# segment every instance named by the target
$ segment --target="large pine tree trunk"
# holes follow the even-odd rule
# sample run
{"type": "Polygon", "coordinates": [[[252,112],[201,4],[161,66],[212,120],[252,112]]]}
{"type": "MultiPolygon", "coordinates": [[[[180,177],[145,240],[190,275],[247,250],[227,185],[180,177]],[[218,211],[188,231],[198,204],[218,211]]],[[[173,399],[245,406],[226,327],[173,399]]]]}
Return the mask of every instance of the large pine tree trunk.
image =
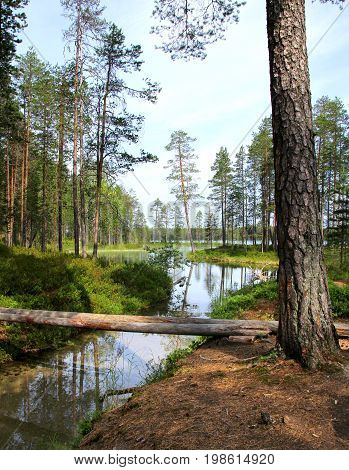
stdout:
{"type": "Polygon", "coordinates": [[[313,368],[325,361],[337,350],[338,344],[332,319],[323,254],[314,144],[312,121],[308,64],[306,42],[304,0],[267,0],[267,21],[270,63],[275,172],[276,179],[275,188],[278,241],[278,251],[280,262],[278,275],[280,310],[278,341],[287,356],[297,359],[305,366],[313,368]]]}

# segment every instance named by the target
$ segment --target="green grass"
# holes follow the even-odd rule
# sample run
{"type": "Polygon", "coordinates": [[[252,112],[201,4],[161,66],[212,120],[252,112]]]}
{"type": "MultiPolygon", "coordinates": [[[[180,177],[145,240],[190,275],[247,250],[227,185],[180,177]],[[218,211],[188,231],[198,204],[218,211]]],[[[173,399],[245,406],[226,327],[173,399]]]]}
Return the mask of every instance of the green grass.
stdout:
{"type": "MultiPolygon", "coordinates": [[[[128,264],[104,263],[90,259],[76,258],[68,254],[42,253],[38,251],[21,248],[9,249],[0,245],[0,306],[4,307],[113,314],[134,314],[167,300],[171,292],[172,282],[168,275],[159,267],[150,265],[144,262],[128,264]]],[[[10,356],[15,357],[21,352],[35,349],[56,348],[78,333],[76,329],[15,324],[10,324],[0,329],[0,360],[10,356]]]]}
{"type": "Polygon", "coordinates": [[[278,264],[278,259],[276,253],[272,251],[262,253],[258,248],[251,246],[244,247],[240,245],[236,245],[233,247],[218,247],[212,249],[198,250],[194,253],[190,253],[186,256],[192,261],[201,262],[224,263],[239,266],[264,267],[277,268],[278,264]]]}
{"type": "Polygon", "coordinates": [[[243,311],[253,308],[256,306],[259,300],[273,300],[277,299],[277,285],[276,281],[268,281],[252,286],[245,287],[235,292],[228,293],[222,300],[217,299],[212,304],[211,317],[227,319],[238,318],[243,311]]]}
{"type": "MultiPolygon", "coordinates": [[[[141,250],[145,251],[145,247],[157,248],[164,247],[169,243],[163,242],[145,242],[147,241],[139,243],[132,243],[108,244],[104,245],[100,244],[98,248],[98,252],[120,251],[141,250]]],[[[73,240],[65,240],[63,248],[65,252],[74,252],[74,244],[73,240]]],[[[184,246],[190,246],[190,242],[183,242],[177,243],[173,242],[173,245],[177,247],[184,246]]],[[[199,247],[207,247],[207,243],[195,242],[195,245],[199,247]]],[[[93,245],[89,244],[87,248],[89,253],[92,253],[93,245]]]]}
{"type": "Polygon", "coordinates": [[[199,347],[208,340],[208,337],[198,337],[190,343],[189,347],[182,349],[177,349],[172,352],[163,360],[158,364],[152,368],[143,383],[147,385],[149,384],[158,382],[167,378],[172,377],[175,373],[180,367],[180,361],[188,356],[199,347]]]}
{"type": "MultiPolygon", "coordinates": [[[[212,306],[211,317],[216,318],[231,319],[239,317],[242,312],[256,307],[259,300],[268,300],[272,301],[277,299],[277,285],[276,281],[270,281],[252,286],[247,286],[235,292],[228,293],[222,300],[217,299],[213,302],[212,306]]],[[[333,313],[334,318],[349,318],[349,286],[340,287],[329,280],[329,288],[333,313]]]]}

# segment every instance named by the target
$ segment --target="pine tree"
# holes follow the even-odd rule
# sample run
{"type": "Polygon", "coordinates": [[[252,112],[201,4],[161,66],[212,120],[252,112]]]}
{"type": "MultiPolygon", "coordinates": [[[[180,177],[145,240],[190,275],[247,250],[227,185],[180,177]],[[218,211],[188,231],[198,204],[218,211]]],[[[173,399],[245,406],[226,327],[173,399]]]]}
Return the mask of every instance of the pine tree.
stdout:
{"type": "Polygon", "coordinates": [[[215,238],[215,234],[218,226],[216,217],[210,205],[211,204],[208,204],[206,209],[205,230],[205,236],[206,242],[210,244],[210,247],[212,251],[213,246],[213,242],[215,238]]]}
{"type": "Polygon", "coordinates": [[[220,151],[216,154],[216,158],[210,170],[214,172],[212,179],[209,181],[212,192],[210,198],[214,201],[215,205],[219,210],[221,214],[222,240],[222,245],[226,247],[227,237],[228,213],[227,212],[229,188],[230,188],[232,175],[231,164],[228,152],[226,148],[221,147],[220,151]]]}
{"type": "Polygon", "coordinates": [[[239,228],[242,245],[246,245],[247,241],[247,204],[246,181],[246,155],[244,147],[241,147],[239,151],[236,155],[233,163],[231,192],[230,196],[232,200],[232,205],[234,206],[235,220],[236,226],[239,228]]]}
{"type": "Polygon", "coordinates": [[[171,191],[178,199],[182,201],[184,210],[188,236],[191,246],[192,253],[195,251],[189,213],[190,209],[190,204],[194,199],[198,197],[197,192],[198,185],[195,181],[195,176],[198,172],[196,165],[197,155],[194,154],[194,150],[191,144],[197,140],[191,137],[185,132],[180,130],[172,133],[170,143],[166,146],[166,150],[174,152],[174,158],[168,161],[166,168],[170,168],[170,173],[166,180],[172,181],[174,184],[171,191]]]}
{"type": "Polygon", "coordinates": [[[119,172],[131,170],[134,164],[150,161],[156,161],[156,157],[141,151],[140,157],[135,157],[124,150],[122,146],[123,142],[136,143],[143,121],[143,117],[127,113],[125,100],[128,96],[152,102],[156,101],[159,90],[158,84],[146,80],[146,87],[138,89],[131,87],[121,78],[121,74],[140,71],[142,63],[140,58],[142,51],[139,45],[126,46],[124,36],[121,30],[112,24],[107,32],[101,36],[101,44],[96,53],[96,75],[98,79],[96,88],[97,108],[97,133],[96,150],[97,154],[96,169],[96,189],[94,231],[94,240],[93,257],[97,257],[99,231],[100,205],[100,198],[105,160],[109,158],[109,168],[111,172],[119,172]],[[124,102],[124,111],[118,114],[116,110],[120,101],[124,102]]]}
{"type": "Polygon", "coordinates": [[[260,218],[262,230],[262,250],[265,251],[269,248],[269,242],[271,230],[270,224],[271,220],[271,211],[274,212],[273,202],[274,200],[274,182],[272,132],[271,118],[265,118],[259,127],[258,132],[253,135],[252,141],[249,147],[248,158],[249,173],[251,182],[252,191],[255,191],[257,187],[256,176],[259,178],[258,187],[260,194],[260,201],[261,199],[260,210],[261,214],[260,218]]]}

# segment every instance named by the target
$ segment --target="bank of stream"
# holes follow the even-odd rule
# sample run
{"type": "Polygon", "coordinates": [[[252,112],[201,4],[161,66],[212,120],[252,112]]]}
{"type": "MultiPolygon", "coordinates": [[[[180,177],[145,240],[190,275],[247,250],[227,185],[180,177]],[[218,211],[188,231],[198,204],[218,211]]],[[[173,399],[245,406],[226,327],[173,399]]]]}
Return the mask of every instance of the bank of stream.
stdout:
{"type": "MultiPolygon", "coordinates": [[[[186,347],[194,338],[181,336],[108,332],[95,332],[81,335],[62,349],[28,356],[22,361],[16,361],[0,368],[0,449],[21,449],[52,448],[71,443],[77,433],[78,423],[90,413],[123,403],[128,396],[111,397],[103,401],[99,399],[107,390],[133,387],[141,384],[160,362],[164,358],[175,349],[186,347]]],[[[222,266],[204,262],[188,266],[181,272],[172,272],[174,280],[186,276],[186,282],[175,285],[170,301],[166,304],[143,313],[158,315],[178,315],[202,317],[208,315],[212,299],[223,296],[227,290],[236,290],[251,282],[254,273],[251,268],[222,266]]],[[[136,250],[104,253],[103,257],[125,262],[138,261],[146,256],[145,252],[136,250]]]]}

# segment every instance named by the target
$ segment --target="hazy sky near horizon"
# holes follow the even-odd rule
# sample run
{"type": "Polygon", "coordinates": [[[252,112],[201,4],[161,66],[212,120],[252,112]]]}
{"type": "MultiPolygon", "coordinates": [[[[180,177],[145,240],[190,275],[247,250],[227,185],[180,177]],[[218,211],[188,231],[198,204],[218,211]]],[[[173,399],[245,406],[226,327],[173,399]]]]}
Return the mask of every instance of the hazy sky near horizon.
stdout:
{"type": "MultiPolygon", "coordinates": [[[[241,8],[240,22],[229,27],[226,40],[209,46],[206,61],[172,61],[168,55],[154,48],[161,38],[148,34],[154,21],[151,17],[154,0],[101,0],[106,7],[105,18],[123,29],[127,43],[140,44],[143,50],[143,75],[161,84],[162,91],[156,104],[131,102],[131,111],[145,115],[145,124],[141,134],[139,147],[159,156],[159,163],[136,166],[134,173],[120,177],[120,183],[128,190],[132,190],[143,204],[146,214],[149,204],[158,197],[165,202],[172,199],[166,179],[168,171],[163,168],[170,156],[164,148],[174,130],[183,129],[191,136],[197,138],[195,149],[199,157],[198,164],[200,172],[199,187],[204,196],[208,196],[207,182],[211,175],[210,168],[216,153],[224,145],[233,155],[241,144],[249,144],[251,133],[245,136],[269,104],[269,78],[265,4],[265,0],[247,0],[247,4],[241,8]]],[[[310,72],[313,104],[322,95],[341,98],[349,106],[349,63],[348,59],[349,39],[349,7],[336,19],[340,13],[339,7],[307,0],[307,30],[309,52],[334,21],[335,22],[326,35],[310,54],[310,72]]],[[[24,31],[46,60],[53,64],[62,63],[70,55],[64,50],[63,31],[67,25],[67,19],[63,17],[60,0],[31,0],[26,10],[28,26],[24,31]]],[[[24,52],[32,44],[22,35],[23,42],[19,47],[19,52],[24,52]]],[[[271,114],[269,109],[265,115],[271,114]]]]}

